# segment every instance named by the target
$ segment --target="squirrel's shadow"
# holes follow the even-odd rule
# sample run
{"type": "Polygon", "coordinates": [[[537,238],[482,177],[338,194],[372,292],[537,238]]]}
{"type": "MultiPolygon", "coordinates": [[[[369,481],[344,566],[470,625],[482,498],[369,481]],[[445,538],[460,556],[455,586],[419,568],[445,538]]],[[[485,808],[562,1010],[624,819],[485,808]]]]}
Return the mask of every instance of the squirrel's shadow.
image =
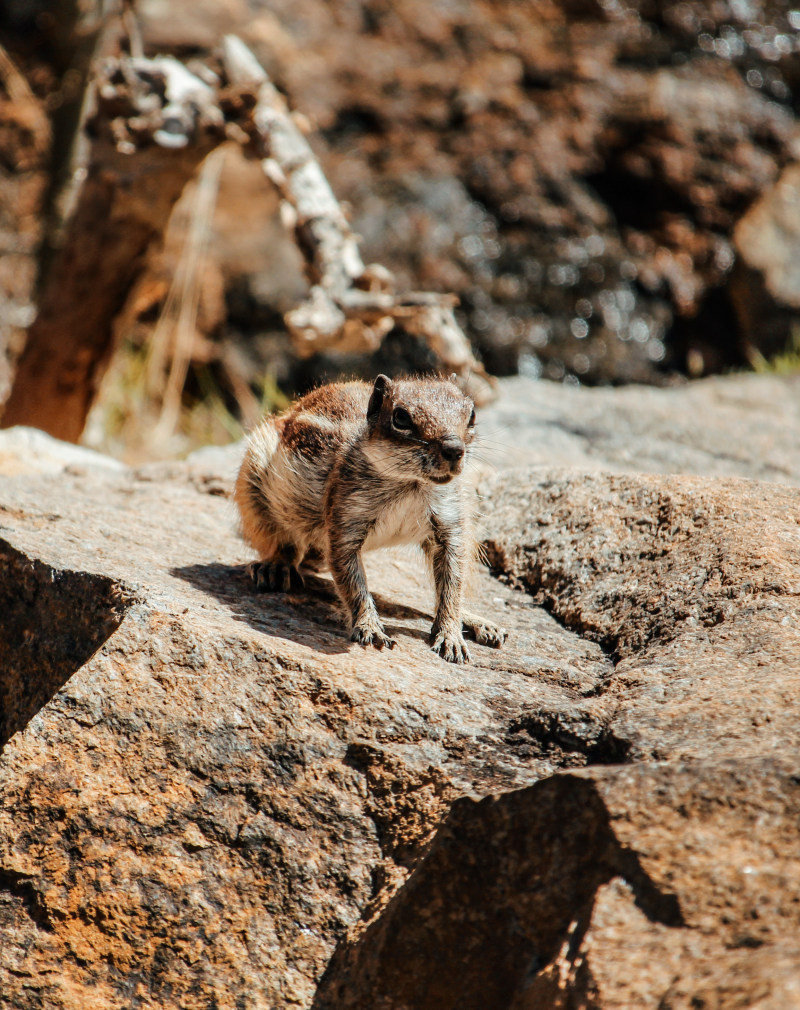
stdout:
{"type": "MultiPolygon", "coordinates": [[[[244,622],[257,631],[297,643],[327,654],[345,653],[356,647],[348,638],[338,607],[338,600],[331,581],[312,575],[306,576],[305,585],[287,592],[257,592],[244,565],[229,565],[219,562],[173,567],[170,574],[187,582],[207,595],[214,597],[232,613],[234,620],[244,622]]],[[[428,614],[372,593],[381,615],[405,621],[432,620],[428,614]]],[[[427,633],[415,627],[386,624],[388,633],[427,641],[427,633]]]]}

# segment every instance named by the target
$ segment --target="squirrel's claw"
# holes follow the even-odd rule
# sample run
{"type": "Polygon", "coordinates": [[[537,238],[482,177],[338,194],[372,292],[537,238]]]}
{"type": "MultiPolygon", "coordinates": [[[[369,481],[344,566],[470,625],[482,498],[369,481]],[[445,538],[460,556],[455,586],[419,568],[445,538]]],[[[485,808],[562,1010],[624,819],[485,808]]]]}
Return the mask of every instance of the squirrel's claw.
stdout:
{"type": "Polygon", "coordinates": [[[386,635],[384,629],[378,624],[376,625],[356,625],[351,634],[351,640],[364,646],[371,645],[381,651],[385,647],[391,650],[395,647],[396,641],[386,635]]]}
{"type": "Polygon", "coordinates": [[[458,664],[471,663],[471,657],[468,649],[459,631],[440,631],[435,634],[431,647],[433,651],[446,661],[458,664]]]}
{"type": "Polygon", "coordinates": [[[491,622],[471,613],[463,613],[462,618],[462,626],[464,631],[472,635],[477,643],[495,648],[501,648],[508,636],[507,630],[491,622]]]}
{"type": "Polygon", "coordinates": [[[247,565],[247,572],[254,584],[257,592],[291,592],[293,578],[298,580],[304,585],[304,579],[295,567],[277,562],[257,561],[247,565]]]}

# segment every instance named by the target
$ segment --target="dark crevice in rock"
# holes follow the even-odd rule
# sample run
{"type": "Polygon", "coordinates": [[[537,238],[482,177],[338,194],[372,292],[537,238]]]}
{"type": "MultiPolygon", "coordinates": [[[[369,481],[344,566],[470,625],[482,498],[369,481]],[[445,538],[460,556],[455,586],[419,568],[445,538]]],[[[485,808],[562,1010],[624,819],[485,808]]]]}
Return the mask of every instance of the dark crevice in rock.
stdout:
{"type": "Polygon", "coordinates": [[[6,893],[20,902],[31,920],[41,929],[47,932],[52,932],[54,927],[48,910],[45,905],[41,895],[34,885],[32,878],[25,874],[0,867],[0,890],[6,893]]]}
{"type": "Polygon", "coordinates": [[[0,629],[0,746],[4,746],[13,734],[24,728],[30,720],[93,655],[119,626],[128,603],[118,585],[106,577],[83,572],[61,571],[31,558],[0,540],[0,611],[2,618],[0,629]]]}
{"type": "Polygon", "coordinates": [[[524,1006],[591,1006],[592,977],[577,964],[581,939],[587,930],[598,888],[617,876],[627,881],[638,905],[651,920],[673,927],[684,924],[675,896],[661,893],[644,870],[635,852],[623,848],[615,835],[606,805],[591,779],[559,773],[531,787],[476,802],[465,798],[455,803],[416,870],[381,913],[353,941],[340,944],[318,990],[313,1010],[366,1010],[379,1006],[437,1010],[505,1010],[525,1000],[524,1006]],[[555,960],[564,957],[575,960],[571,996],[574,1002],[567,1002],[555,960]]]}
{"type": "MultiPolygon", "coordinates": [[[[571,580],[560,573],[547,572],[538,566],[532,566],[531,575],[519,587],[530,594],[543,609],[560,625],[566,630],[597,645],[613,668],[621,659],[618,636],[605,632],[600,625],[586,619],[586,614],[571,603],[567,590],[571,580]]],[[[597,693],[602,693],[602,684],[597,693]]]]}
{"type": "Polygon", "coordinates": [[[645,564],[660,565],[665,573],[652,598],[643,601],[641,586],[633,595],[622,584],[613,585],[603,594],[594,593],[590,603],[586,601],[580,584],[586,575],[578,566],[572,570],[531,546],[522,547],[517,558],[509,559],[502,546],[492,541],[483,542],[494,577],[528,595],[564,629],[598,646],[609,662],[608,674],[598,683],[595,695],[600,696],[606,691],[618,663],[634,654],[644,652],[654,641],[664,645],[683,633],[683,622],[689,617],[707,629],[722,624],[735,610],[737,598],[747,590],[741,585],[723,585],[709,593],[705,584],[725,567],[725,558],[719,551],[705,561],[704,581],[678,587],[670,576],[670,556],[676,539],[674,530],[670,538],[659,539],[661,530],[676,520],[671,510],[666,519],[660,512],[657,521],[640,520],[638,524],[655,530],[651,542],[645,542],[619,559],[613,569],[594,569],[590,577],[598,581],[609,575],[627,571],[645,564]],[[637,620],[629,620],[630,613],[636,613],[637,620]]]}
{"type": "Polygon", "coordinates": [[[576,712],[539,710],[516,719],[509,726],[507,740],[511,746],[518,746],[522,740],[530,741],[538,749],[540,754],[554,760],[562,767],[570,766],[620,764],[628,761],[630,754],[630,742],[616,736],[610,727],[596,721],[589,712],[581,711],[576,712]]]}
{"type": "MultiPolygon", "coordinates": [[[[622,658],[619,647],[619,638],[615,635],[606,633],[600,627],[586,620],[583,613],[569,607],[569,600],[562,597],[566,595],[559,591],[561,587],[553,585],[556,579],[549,579],[546,585],[544,581],[537,586],[535,580],[521,588],[533,596],[538,604],[560,625],[566,630],[597,645],[611,665],[610,673],[622,658]]],[[[604,681],[598,686],[597,695],[602,694],[606,685],[604,681]]]]}

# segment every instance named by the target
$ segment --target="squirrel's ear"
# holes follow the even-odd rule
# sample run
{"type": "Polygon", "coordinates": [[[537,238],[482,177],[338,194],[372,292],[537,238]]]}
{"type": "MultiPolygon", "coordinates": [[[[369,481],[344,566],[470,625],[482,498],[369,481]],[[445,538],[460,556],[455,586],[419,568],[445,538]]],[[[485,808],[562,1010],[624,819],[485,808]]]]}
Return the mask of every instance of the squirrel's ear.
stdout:
{"type": "Polygon", "coordinates": [[[378,415],[380,411],[384,397],[391,384],[389,379],[385,374],[380,374],[375,380],[367,411],[367,415],[368,419],[372,419],[378,415]]]}

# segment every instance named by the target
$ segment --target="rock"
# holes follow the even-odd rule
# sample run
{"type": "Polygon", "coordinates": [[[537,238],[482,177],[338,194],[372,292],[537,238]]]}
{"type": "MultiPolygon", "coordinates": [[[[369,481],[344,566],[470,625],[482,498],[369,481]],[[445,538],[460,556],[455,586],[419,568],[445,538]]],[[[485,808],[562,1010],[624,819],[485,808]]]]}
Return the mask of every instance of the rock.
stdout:
{"type": "Polygon", "coordinates": [[[74,471],[97,468],[119,471],[124,469],[123,464],[111,457],[84,447],[65,443],[36,428],[24,426],[17,426],[4,430],[0,436],[0,472],[6,476],[26,474],[62,473],[67,467],[74,471]]]}
{"type": "MultiPolygon", "coordinates": [[[[369,579],[399,647],[385,655],[355,647],[344,637],[325,578],[303,594],[253,595],[227,499],[239,449],[198,454],[188,463],[126,468],[92,466],[10,474],[0,483],[0,592],[4,615],[0,652],[4,745],[0,765],[0,989],[8,1008],[221,1007],[671,1007],[749,1005],[792,1007],[800,974],[796,951],[798,882],[796,757],[800,488],[738,479],[508,469],[482,478],[489,555],[497,577],[478,575],[475,605],[509,626],[510,640],[501,652],[473,645],[474,665],[456,669],[427,649],[431,595],[417,559],[391,552],[369,558],[369,579]]],[[[619,425],[596,442],[597,458],[624,469],[623,440],[655,469],[666,456],[667,405],[705,417],[703,452],[717,451],[737,399],[746,403],[761,379],[750,390],[734,377],[690,390],[632,391],[619,407],[588,390],[558,407],[545,383],[511,384],[509,395],[528,398],[529,434],[518,417],[517,443],[545,429],[545,417],[594,411],[619,425]]],[[[756,431],[717,472],[762,467],[763,431],[756,431]]],[[[777,404],[793,387],[779,383],[759,418],[778,429],[777,404]]],[[[684,460],[699,469],[703,456],[690,446],[684,460]]],[[[582,435],[569,450],[590,454],[582,435]]]]}
{"type": "MultiPolygon", "coordinates": [[[[141,0],[136,11],[147,52],[207,55],[225,32],[240,32],[314,131],[315,148],[338,196],[348,205],[366,257],[389,265],[403,286],[456,292],[462,298],[461,319],[493,374],[524,372],[591,383],[660,382],[674,369],[696,375],[747,363],[741,341],[768,354],[785,347],[793,309],[773,293],[775,272],[791,261],[775,247],[766,283],[761,260],[752,265],[737,229],[762,197],[780,213],[782,181],[798,158],[796,11],[774,3],[684,3],[557,0],[545,5],[443,3],[421,23],[418,0],[399,0],[389,8],[364,0],[339,9],[317,0],[268,7],[259,0],[141,0]]],[[[15,355],[34,312],[31,303],[38,248],[44,236],[41,214],[51,173],[73,176],[63,165],[49,166],[50,134],[67,135],[82,103],[88,42],[97,28],[90,14],[55,16],[38,0],[3,11],[4,43],[25,72],[37,100],[25,114],[20,100],[9,103],[9,143],[0,226],[11,235],[0,272],[4,333],[15,355]]],[[[299,258],[275,214],[275,198],[253,164],[252,173],[228,160],[211,244],[220,260],[207,272],[227,287],[224,303],[204,284],[201,317],[228,308],[226,333],[256,384],[268,369],[284,389],[307,387],[323,375],[330,361],[301,364],[289,354],[281,312],[304,286],[299,258]]],[[[431,364],[422,342],[404,336],[368,363],[347,360],[345,369],[388,370],[387,359],[414,369],[431,364]]],[[[174,246],[127,305],[149,327],[173,268],[174,246]]],[[[0,375],[0,398],[5,397],[10,376],[0,375]]]]}
{"type": "Polygon", "coordinates": [[[631,386],[618,389],[591,389],[534,381],[521,377],[503,381],[497,403],[480,412],[478,456],[487,471],[523,465],[576,468],[585,471],[680,473],[708,476],[735,476],[791,484],[800,484],[800,376],[741,375],[711,378],[668,389],[631,386]]]}
{"type": "Polygon", "coordinates": [[[559,1007],[646,1008],[751,1005],[800,1007],[800,956],[792,940],[800,924],[797,819],[800,810],[796,750],[796,683],[800,650],[800,490],[747,482],[632,476],[540,477],[511,471],[498,477],[487,504],[496,532],[487,544],[492,565],[529,590],[562,625],[600,643],[615,667],[595,695],[558,714],[533,707],[508,737],[601,767],[552,777],[532,787],[485,800],[459,799],[413,875],[366,927],[362,925],[338,951],[314,1005],[320,1008],[559,1007]]]}
{"type": "Polygon", "coordinates": [[[762,755],[765,732],[772,747],[790,748],[795,733],[792,706],[785,706],[788,687],[797,673],[800,650],[797,598],[800,593],[800,534],[797,510],[799,489],[757,482],[683,477],[586,475],[578,481],[573,477],[525,476],[513,470],[498,477],[486,502],[492,516],[492,531],[487,541],[490,563],[528,591],[567,628],[599,643],[614,663],[614,677],[604,686],[601,710],[614,712],[606,731],[623,739],[632,759],[651,760],[762,755]]]}
{"type": "Polygon", "coordinates": [[[785,1010],[799,1006],[800,960],[794,938],[800,925],[796,901],[800,888],[796,819],[800,811],[796,761],[757,760],[748,762],[603,768],[562,773],[531,787],[480,801],[458,800],[422,862],[380,916],[351,945],[339,949],[313,1007],[318,1008],[508,1008],[515,1010],[580,1007],[608,1010],[751,1006],[785,1010]]]}
{"type": "Polygon", "coordinates": [[[164,1006],[308,1006],[337,941],[379,891],[403,877],[455,796],[513,789],[555,769],[549,757],[505,746],[509,721],[523,713],[533,695],[568,700],[594,691],[609,663],[599,648],[566,631],[523,596],[483,575],[476,604],[514,629],[515,644],[503,653],[474,645],[475,665],[457,671],[432,655],[426,644],[431,597],[417,561],[398,556],[369,561],[370,579],[399,647],[385,656],[348,643],[325,582],[308,596],[254,596],[244,572],[245,551],[233,531],[230,503],[216,491],[225,474],[214,468],[203,481],[191,467],[170,477],[162,466],[135,471],[93,470],[5,478],[0,496],[4,632],[0,647],[6,738],[0,770],[0,917],[0,984],[8,1007],[49,1006],[164,1006]]]}
{"type": "Polygon", "coordinates": [[[737,224],[734,239],[738,255],[736,269],[731,281],[731,294],[743,336],[750,348],[764,356],[771,356],[789,347],[800,348],[800,334],[797,330],[800,307],[800,270],[796,253],[800,239],[800,166],[791,165],[737,224]]]}

